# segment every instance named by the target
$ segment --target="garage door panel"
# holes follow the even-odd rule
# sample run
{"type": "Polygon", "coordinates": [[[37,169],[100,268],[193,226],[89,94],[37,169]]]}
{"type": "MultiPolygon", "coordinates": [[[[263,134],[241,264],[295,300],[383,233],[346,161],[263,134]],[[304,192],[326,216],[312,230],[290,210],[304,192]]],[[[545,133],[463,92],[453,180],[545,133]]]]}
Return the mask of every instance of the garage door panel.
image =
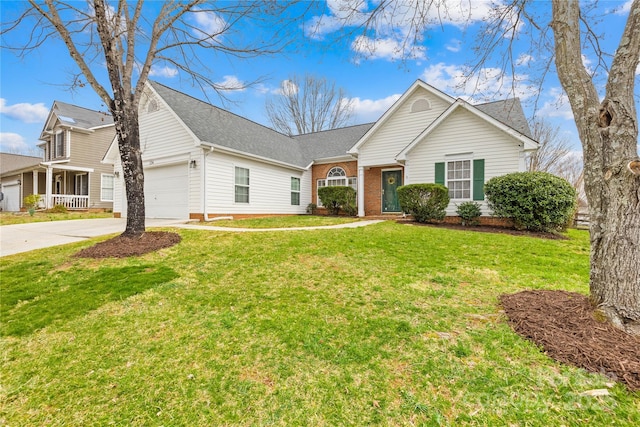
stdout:
{"type": "Polygon", "coordinates": [[[145,202],[146,216],[150,218],[169,218],[188,219],[188,166],[185,164],[173,165],[149,169],[145,171],[145,202]]]}

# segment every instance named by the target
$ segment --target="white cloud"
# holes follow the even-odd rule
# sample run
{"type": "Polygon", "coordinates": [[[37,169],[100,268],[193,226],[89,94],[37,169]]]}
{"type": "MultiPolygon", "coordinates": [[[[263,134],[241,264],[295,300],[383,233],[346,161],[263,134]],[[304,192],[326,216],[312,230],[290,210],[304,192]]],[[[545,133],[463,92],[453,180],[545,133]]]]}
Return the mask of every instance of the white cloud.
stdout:
{"type": "Polygon", "coordinates": [[[523,100],[529,98],[535,94],[535,89],[525,83],[529,77],[521,73],[514,76],[508,75],[498,68],[484,68],[472,76],[467,78],[469,70],[462,66],[439,63],[427,67],[420,77],[427,83],[455,97],[459,97],[472,103],[486,102],[513,97],[518,97],[523,100]]]}
{"type": "Polygon", "coordinates": [[[462,44],[460,40],[456,39],[452,39],[449,43],[445,45],[445,48],[449,51],[456,53],[460,51],[462,47],[462,44]]]}
{"type": "Polygon", "coordinates": [[[422,46],[401,43],[395,40],[389,38],[385,39],[373,39],[362,35],[355,38],[351,46],[352,50],[357,54],[372,59],[400,60],[404,58],[409,59],[426,59],[426,49],[422,46]]]}
{"type": "Polygon", "coordinates": [[[220,16],[214,12],[197,9],[194,9],[193,16],[195,22],[194,26],[197,27],[192,30],[196,37],[201,37],[206,36],[215,38],[223,32],[227,25],[226,21],[220,16]]]}
{"type": "Polygon", "coordinates": [[[156,76],[170,78],[176,77],[178,75],[178,71],[176,68],[168,66],[152,66],[149,73],[150,76],[156,76]]]}
{"type": "Polygon", "coordinates": [[[536,115],[543,117],[559,118],[567,120],[572,120],[574,119],[570,104],[567,96],[561,88],[555,87],[557,88],[551,88],[548,92],[549,100],[545,102],[536,115]]]}
{"type": "Polygon", "coordinates": [[[613,10],[614,13],[620,15],[628,15],[630,11],[633,0],[627,0],[623,5],[613,10]]]}
{"type": "MultiPolygon", "coordinates": [[[[484,20],[495,9],[494,0],[480,0],[457,2],[417,2],[413,0],[396,0],[388,3],[381,9],[376,10],[378,3],[359,0],[330,0],[327,4],[329,13],[312,17],[305,25],[306,35],[313,39],[321,39],[326,35],[344,28],[354,28],[367,26],[368,36],[361,35],[352,43],[352,48],[356,53],[371,58],[381,58],[389,60],[404,59],[424,59],[426,48],[420,45],[422,33],[432,27],[447,25],[462,27],[484,20]]],[[[455,42],[446,47],[456,53],[460,48],[455,42]]]]}
{"type": "Polygon", "coordinates": [[[11,118],[19,120],[26,123],[35,123],[44,122],[48,116],[49,110],[43,103],[32,104],[28,103],[20,103],[12,105],[7,105],[5,98],[0,98],[0,113],[4,114],[11,118]]]}
{"type": "Polygon", "coordinates": [[[225,75],[227,76],[223,76],[223,80],[215,83],[218,90],[240,91],[244,91],[246,88],[245,84],[235,76],[229,75],[225,75]]]}
{"type": "Polygon", "coordinates": [[[5,132],[0,132],[0,152],[17,153],[21,153],[29,151],[32,147],[29,146],[21,135],[15,133],[5,132]]]}
{"type": "Polygon", "coordinates": [[[534,57],[531,55],[524,53],[523,53],[517,58],[515,66],[527,66],[532,62],[534,61],[534,57]]]}
{"type": "Polygon", "coordinates": [[[354,118],[356,122],[372,122],[377,120],[383,114],[400,98],[401,94],[394,94],[384,98],[376,100],[366,99],[362,99],[358,97],[347,99],[346,102],[350,102],[352,103],[354,118]]]}

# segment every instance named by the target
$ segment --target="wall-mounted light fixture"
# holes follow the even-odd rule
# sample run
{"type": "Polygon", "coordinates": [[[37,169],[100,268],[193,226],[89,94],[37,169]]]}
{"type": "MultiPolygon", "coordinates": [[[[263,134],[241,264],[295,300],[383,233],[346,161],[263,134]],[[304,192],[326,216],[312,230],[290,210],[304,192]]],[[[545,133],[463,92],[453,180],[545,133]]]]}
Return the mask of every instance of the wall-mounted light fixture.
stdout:
{"type": "Polygon", "coordinates": [[[115,171],[114,174],[115,178],[119,178],[120,174],[120,173],[119,171],[115,171]]]}
{"type": "Polygon", "coordinates": [[[195,159],[194,159],[192,160],[191,160],[189,164],[192,169],[196,168],[197,164],[195,159]]]}

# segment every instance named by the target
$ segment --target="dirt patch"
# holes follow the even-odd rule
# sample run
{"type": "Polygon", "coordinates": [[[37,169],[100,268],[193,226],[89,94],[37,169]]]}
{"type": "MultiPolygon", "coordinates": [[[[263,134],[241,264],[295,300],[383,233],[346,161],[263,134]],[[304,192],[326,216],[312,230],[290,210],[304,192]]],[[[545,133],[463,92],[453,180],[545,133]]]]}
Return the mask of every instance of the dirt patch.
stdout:
{"type": "Polygon", "coordinates": [[[91,247],[83,249],[73,256],[83,258],[124,258],[132,256],[138,256],[161,249],[173,246],[181,241],[181,237],[176,233],[160,231],[146,232],[140,236],[132,237],[126,237],[121,235],[99,243],[91,247]]]}
{"type": "Polygon", "coordinates": [[[517,236],[524,236],[548,239],[557,240],[565,240],[569,238],[559,233],[541,232],[537,232],[525,230],[518,230],[506,227],[493,226],[487,225],[473,225],[465,226],[458,224],[444,223],[421,223],[411,220],[397,220],[398,223],[420,226],[424,226],[451,229],[465,231],[505,234],[517,236]]]}
{"type": "Polygon", "coordinates": [[[509,295],[501,295],[500,300],[510,324],[516,333],[530,340],[540,347],[547,355],[560,362],[583,368],[589,371],[603,374],[616,381],[626,384],[630,390],[640,390],[640,337],[627,334],[600,318],[585,295],[563,291],[532,290],[509,295]]]}

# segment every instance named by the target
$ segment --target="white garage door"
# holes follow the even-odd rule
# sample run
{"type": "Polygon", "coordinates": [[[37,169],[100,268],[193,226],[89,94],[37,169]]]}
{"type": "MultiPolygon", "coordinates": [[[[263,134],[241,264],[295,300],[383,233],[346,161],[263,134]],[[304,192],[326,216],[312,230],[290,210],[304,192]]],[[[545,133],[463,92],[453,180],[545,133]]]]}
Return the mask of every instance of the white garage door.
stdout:
{"type": "Polygon", "coordinates": [[[5,211],[15,212],[20,211],[20,184],[16,182],[5,184],[2,185],[2,191],[4,195],[1,205],[5,211]]]}
{"type": "Polygon", "coordinates": [[[167,218],[188,219],[189,215],[188,204],[188,164],[181,164],[145,169],[145,202],[146,216],[150,218],[167,218]]]}

